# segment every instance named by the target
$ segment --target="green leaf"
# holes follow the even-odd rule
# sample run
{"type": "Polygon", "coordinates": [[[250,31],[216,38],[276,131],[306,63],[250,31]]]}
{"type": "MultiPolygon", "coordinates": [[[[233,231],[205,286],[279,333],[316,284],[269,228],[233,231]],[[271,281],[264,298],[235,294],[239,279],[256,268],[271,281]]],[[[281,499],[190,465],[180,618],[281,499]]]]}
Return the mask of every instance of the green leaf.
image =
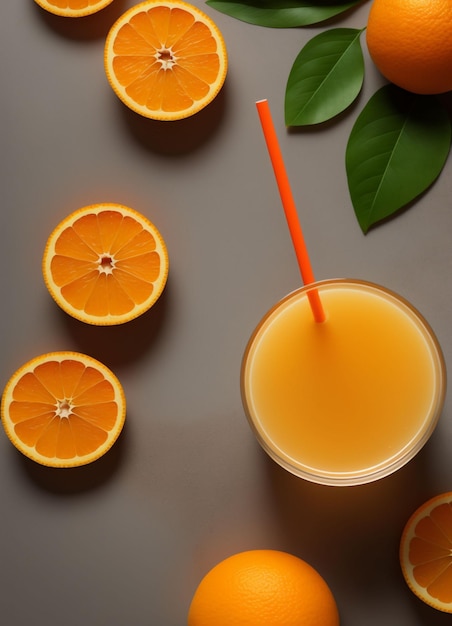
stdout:
{"type": "Polygon", "coordinates": [[[346,169],[351,200],[361,228],[365,234],[371,226],[392,215],[426,190],[440,174],[449,153],[451,142],[451,123],[447,111],[436,96],[423,96],[410,93],[390,84],[377,91],[367,104],[354,124],[346,147],[346,169]]]}
{"type": "Polygon", "coordinates": [[[360,40],[363,29],[339,28],[326,31],[314,37],[304,46],[294,62],[287,81],[285,97],[285,122],[287,126],[297,126],[317,124],[330,119],[345,110],[357,97],[362,87],[364,76],[364,63],[360,40]]]}
{"type": "Polygon", "coordinates": [[[338,15],[363,2],[363,0],[350,0],[346,2],[337,0],[234,0],[207,0],[206,4],[220,12],[245,22],[261,26],[277,28],[289,28],[317,24],[338,15]]]}

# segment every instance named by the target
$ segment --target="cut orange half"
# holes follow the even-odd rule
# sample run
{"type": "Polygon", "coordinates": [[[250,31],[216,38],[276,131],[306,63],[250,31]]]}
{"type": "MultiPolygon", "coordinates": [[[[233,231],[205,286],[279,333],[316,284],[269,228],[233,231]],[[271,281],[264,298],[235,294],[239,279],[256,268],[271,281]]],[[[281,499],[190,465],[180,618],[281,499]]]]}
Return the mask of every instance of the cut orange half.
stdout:
{"type": "Polygon", "coordinates": [[[227,71],[227,56],[225,43],[222,35],[212,19],[196,7],[180,0],[148,0],[133,7],[124,13],[111,28],[106,39],[104,59],[107,79],[118,97],[131,109],[145,117],[167,121],[182,119],[197,113],[214,99],[223,85],[227,71]]]}
{"type": "Polygon", "coordinates": [[[56,15],[66,17],[83,17],[97,12],[109,5],[114,0],[34,0],[37,4],[47,11],[56,15]]]}
{"type": "Polygon", "coordinates": [[[402,535],[400,547],[400,559],[403,575],[410,589],[422,600],[429,605],[443,612],[452,613],[452,491],[438,496],[431,499],[418,508],[408,521],[402,535]]]}
{"type": "Polygon", "coordinates": [[[117,204],[96,204],[79,209],[68,216],[54,229],[47,242],[43,257],[42,269],[45,283],[51,295],[61,308],[73,317],[87,323],[98,325],[114,325],[130,321],[147,311],[159,298],[167,281],[168,269],[168,254],[163,238],[155,226],[145,217],[133,209],[117,204]]]}
{"type": "Polygon", "coordinates": [[[17,370],[9,380],[4,390],[1,405],[1,417],[6,434],[18,450],[31,459],[43,465],[54,467],[73,467],[87,464],[97,459],[108,451],[119,436],[124,424],[126,405],[122,386],[114,374],[105,366],[91,357],[75,352],[55,352],[36,357],[17,370]]]}

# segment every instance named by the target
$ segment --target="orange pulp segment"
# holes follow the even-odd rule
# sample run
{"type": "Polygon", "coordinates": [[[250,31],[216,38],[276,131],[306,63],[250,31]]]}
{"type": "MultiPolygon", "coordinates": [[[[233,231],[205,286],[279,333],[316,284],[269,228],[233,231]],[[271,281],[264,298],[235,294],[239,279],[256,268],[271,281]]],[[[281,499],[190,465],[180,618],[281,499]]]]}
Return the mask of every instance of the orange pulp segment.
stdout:
{"type": "Polygon", "coordinates": [[[402,534],[400,549],[400,559],[403,575],[410,589],[422,600],[429,605],[444,612],[452,613],[452,491],[437,496],[431,499],[418,508],[408,521],[402,534]]]}
{"type": "Polygon", "coordinates": [[[133,7],[124,13],[111,28],[107,37],[104,58],[107,78],[116,95],[131,109],[145,117],[167,121],[185,118],[198,112],[214,99],[223,85],[227,71],[227,55],[224,40],[218,28],[211,18],[196,7],[181,0],[148,0],[133,7]]]}
{"type": "Polygon", "coordinates": [[[159,298],[166,283],[168,272],[168,253],[163,239],[156,227],[145,217],[133,209],[117,204],[96,204],[79,209],[72,213],[55,228],[46,244],[42,266],[44,280],[51,295],[61,308],[75,318],[87,323],[98,325],[113,325],[130,321],[148,310],[159,298]]]}
{"type": "Polygon", "coordinates": [[[119,436],[124,424],[126,407],[124,392],[118,379],[107,367],[91,357],[75,352],[53,352],[36,357],[17,370],[9,380],[4,390],[1,405],[1,417],[6,434],[19,451],[31,459],[43,465],[54,467],[73,467],[87,464],[97,459],[108,451],[119,436]]]}
{"type": "Polygon", "coordinates": [[[53,14],[64,17],[83,17],[97,12],[109,5],[114,0],[35,0],[36,3],[44,9],[53,14]]]}

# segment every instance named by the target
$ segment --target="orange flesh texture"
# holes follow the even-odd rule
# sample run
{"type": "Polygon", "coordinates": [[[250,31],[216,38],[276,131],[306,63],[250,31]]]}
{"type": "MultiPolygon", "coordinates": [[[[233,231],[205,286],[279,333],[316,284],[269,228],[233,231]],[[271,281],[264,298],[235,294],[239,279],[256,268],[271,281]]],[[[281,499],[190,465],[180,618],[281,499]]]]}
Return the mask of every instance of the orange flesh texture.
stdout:
{"type": "Polygon", "coordinates": [[[99,4],[99,0],[47,0],[48,4],[55,7],[63,9],[74,9],[74,10],[87,8],[95,5],[99,4]]]}
{"type": "Polygon", "coordinates": [[[13,399],[9,408],[11,420],[18,438],[31,447],[44,457],[66,459],[89,454],[98,449],[107,439],[108,433],[115,425],[118,412],[114,389],[112,385],[99,371],[76,360],[52,361],[39,364],[32,372],[25,373],[18,381],[13,392],[13,399]],[[63,416],[58,415],[58,406],[66,410],[67,415],[63,416]]]}
{"type": "Polygon", "coordinates": [[[62,295],[72,306],[91,315],[121,315],[133,310],[136,305],[145,302],[154,290],[153,284],[159,276],[161,260],[157,251],[154,237],[132,218],[115,211],[103,211],[97,215],[93,213],[81,217],[61,233],[55,245],[55,254],[51,262],[51,272],[56,285],[61,288],[62,295]]]}
{"type": "Polygon", "coordinates": [[[152,110],[160,110],[171,112],[187,109],[207,95],[213,82],[217,79],[220,66],[216,42],[207,26],[182,9],[160,6],[134,15],[117,33],[113,49],[114,54],[113,67],[117,80],[125,88],[127,93],[135,102],[152,110]],[[174,64],[166,70],[163,66],[163,60],[174,58],[174,64]]]}
{"type": "Polygon", "coordinates": [[[413,575],[418,584],[427,590],[430,596],[439,600],[444,603],[452,603],[452,503],[443,503],[434,508],[429,515],[419,521],[415,528],[415,537],[411,540],[409,550],[409,558],[413,568],[413,575]]]}

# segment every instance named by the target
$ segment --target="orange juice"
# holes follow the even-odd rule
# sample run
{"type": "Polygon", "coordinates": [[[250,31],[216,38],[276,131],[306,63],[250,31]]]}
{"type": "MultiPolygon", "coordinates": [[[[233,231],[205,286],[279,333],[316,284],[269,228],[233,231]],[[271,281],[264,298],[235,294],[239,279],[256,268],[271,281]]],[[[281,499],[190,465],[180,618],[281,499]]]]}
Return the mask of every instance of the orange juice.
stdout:
{"type": "Polygon", "coordinates": [[[294,474],[318,483],[340,485],[365,483],[386,476],[408,462],[425,443],[433,431],[443,406],[446,383],[446,373],[441,350],[432,330],[419,312],[401,297],[381,287],[360,281],[337,279],[314,284],[327,315],[323,324],[314,321],[307,294],[312,285],[290,294],[266,314],[251,338],[244,356],[241,381],[243,402],[249,420],[261,445],[274,460],[294,474]]]}

